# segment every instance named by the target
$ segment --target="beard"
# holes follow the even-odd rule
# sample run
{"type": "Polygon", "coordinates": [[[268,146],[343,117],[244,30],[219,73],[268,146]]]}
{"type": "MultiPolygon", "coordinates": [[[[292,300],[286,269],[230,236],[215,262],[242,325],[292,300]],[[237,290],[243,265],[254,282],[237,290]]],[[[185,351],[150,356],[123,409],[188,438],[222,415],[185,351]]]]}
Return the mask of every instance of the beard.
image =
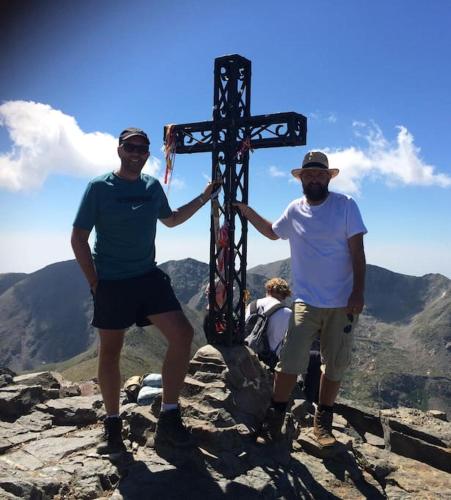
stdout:
{"type": "Polygon", "coordinates": [[[308,201],[317,202],[322,201],[327,198],[329,192],[328,189],[328,185],[323,185],[319,183],[315,182],[311,182],[305,186],[303,183],[303,191],[308,201]]]}

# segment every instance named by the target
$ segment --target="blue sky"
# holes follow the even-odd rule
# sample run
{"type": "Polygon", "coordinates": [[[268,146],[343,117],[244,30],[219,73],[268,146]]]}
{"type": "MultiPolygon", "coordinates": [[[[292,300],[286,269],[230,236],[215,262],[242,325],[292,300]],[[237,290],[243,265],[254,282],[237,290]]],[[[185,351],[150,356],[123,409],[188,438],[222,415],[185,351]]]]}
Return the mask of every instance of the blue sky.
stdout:
{"type": "MultiPolygon", "coordinates": [[[[378,2],[320,0],[304,1],[149,1],[120,2],[115,0],[39,1],[1,2],[0,32],[0,273],[18,271],[30,272],[53,262],[72,258],[69,242],[72,220],[88,179],[117,167],[116,140],[122,128],[132,125],[144,128],[151,137],[153,154],[147,169],[160,178],[163,174],[162,134],[164,124],[206,120],[211,118],[214,57],[237,52],[252,61],[252,114],[295,111],[308,116],[308,146],[254,151],[250,161],[250,204],[268,219],[275,220],[291,200],[301,195],[300,186],[288,175],[309,149],[326,149],[332,165],[342,170],[329,188],[352,195],[357,200],[369,232],[365,240],[368,262],[407,274],[441,273],[451,278],[451,149],[451,71],[449,63],[451,4],[446,0],[415,2],[404,0],[382,0],[378,2]]],[[[209,240],[209,211],[206,206],[187,223],[171,230],[159,225],[157,240],[158,262],[190,256],[208,262],[209,240]]],[[[169,199],[174,209],[201,192],[211,171],[210,155],[177,155],[169,199]]],[[[250,229],[248,258],[249,266],[289,257],[288,242],[271,242],[250,229]]]]}

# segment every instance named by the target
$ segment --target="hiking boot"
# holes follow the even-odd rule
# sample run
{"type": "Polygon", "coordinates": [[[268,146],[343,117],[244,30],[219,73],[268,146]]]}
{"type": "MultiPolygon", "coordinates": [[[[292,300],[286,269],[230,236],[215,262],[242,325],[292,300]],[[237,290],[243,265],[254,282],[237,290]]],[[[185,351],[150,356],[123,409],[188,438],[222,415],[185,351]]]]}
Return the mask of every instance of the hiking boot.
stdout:
{"type": "Polygon", "coordinates": [[[282,434],[282,427],[284,423],[286,412],[282,410],[277,409],[273,407],[269,407],[264,418],[259,435],[260,436],[271,441],[276,441],[280,439],[282,434]]]}
{"type": "Polygon", "coordinates": [[[315,413],[314,420],[314,427],[313,432],[319,445],[323,447],[327,447],[332,446],[336,444],[336,440],[332,433],[333,412],[326,410],[320,410],[317,408],[315,413]]]}
{"type": "Polygon", "coordinates": [[[180,408],[175,408],[177,409],[163,411],[160,413],[156,427],[154,440],[155,444],[168,444],[177,447],[190,447],[194,445],[194,441],[191,434],[184,425],[181,417],[180,408]]]}
{"type": "Polygon", "coordinates": [[[97,448],[97,452],[100,454],[106,454],[121,453],[126,451],[126,448],[123,442],[122,437],[122,419],[118,417],[112,417],[104,419],[104,433],[102,439],[97,448]]]}

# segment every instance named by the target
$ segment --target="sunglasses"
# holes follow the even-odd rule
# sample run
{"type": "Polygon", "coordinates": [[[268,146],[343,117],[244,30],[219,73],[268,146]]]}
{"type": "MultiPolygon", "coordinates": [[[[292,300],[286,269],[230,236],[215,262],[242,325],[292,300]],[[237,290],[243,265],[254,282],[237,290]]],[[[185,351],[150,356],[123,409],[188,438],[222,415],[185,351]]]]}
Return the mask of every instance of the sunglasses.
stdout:
{"type": "Polygon", "coordinates": [[[123,150],[128,153],[132,153],[145,154],[149,152],[149,147],[146,145],[137,145],[130,143],[124,142],[122,145],[123,150]]]}
{"type": "Polygon", "coordinates": [[[347,318],[350,323],[344,327],[343,331],[345,332],[343,333],[350,333],[352,329],[352,324],[354,320],[354,318],[353,314],[349,314],[351,313],[347,314],[347,318]]]}

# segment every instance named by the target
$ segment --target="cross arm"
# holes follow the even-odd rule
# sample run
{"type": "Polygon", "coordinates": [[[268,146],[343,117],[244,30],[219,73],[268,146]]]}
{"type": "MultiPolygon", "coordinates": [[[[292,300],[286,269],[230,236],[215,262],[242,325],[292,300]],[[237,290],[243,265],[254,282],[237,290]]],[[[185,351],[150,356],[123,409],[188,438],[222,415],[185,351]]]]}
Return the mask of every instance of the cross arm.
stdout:
{"type": "Polygon", "coordinates": [[[172,131],[175,135],[176,154],[204,152],[211,152],[213,148],[213,132],[212,134],[213,125],[213,121],[205,121],[203,122],[198,122],[173,125],[166,125],[164,128],[164,140],[166,143],[166,138],[168,133],[169,127],[172,127],[172,131]]]}
{"type": "MultiPolygon", "coordinates": [[[[238,120],[234,124],[238,129],[238,140],[244,140],[250,137],[252,149],[275,147],[305,145],[307,130],[307,118],[301,114],[293,112],[278,113],[245,117],[238,120]]],[[[220,120],[216,122],[207,121],[164,126],[164,139],[165,141],[170,126],[175,136],[176,154],[206,152],[213,152],[213,127],[217,130],[218,144],[222,143],[227,130],[233,124],[231,120],[220,120]]]]}
{"type": "Polygon", "coordinates": [[[307,132],[307,118],[301,114],[293,112],[285,112],[263,115],[259,115],[243,118],[240,122],[240,130],[239,135],[242,140],[250,137],[250,145],[252,149],[261,148],[292,146],[305,145],[307,132]]]}

